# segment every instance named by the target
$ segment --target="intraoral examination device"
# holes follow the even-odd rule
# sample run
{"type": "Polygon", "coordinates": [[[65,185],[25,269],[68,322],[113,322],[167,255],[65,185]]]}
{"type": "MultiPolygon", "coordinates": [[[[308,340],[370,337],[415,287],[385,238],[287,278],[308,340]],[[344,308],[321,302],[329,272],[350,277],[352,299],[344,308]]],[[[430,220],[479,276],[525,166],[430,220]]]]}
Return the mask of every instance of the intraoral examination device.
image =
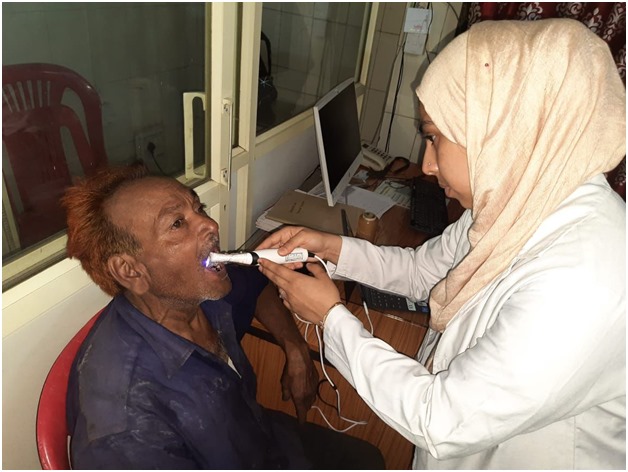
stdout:
{"type": "Polygon", "coordinates": [[[287,255],[279,255],[276,249],[266,249],[246,252],[224,253],[210,253],[208,258],[204,262],[205,267],[210,267],[216,264],[229,264],[231,263],[243,265],[258,265],[258,260],[263,258],[279,264],[283,264],[300,262],[305,263],[308,258],[308,250],[301,248],[297,248],[287,255]]]}

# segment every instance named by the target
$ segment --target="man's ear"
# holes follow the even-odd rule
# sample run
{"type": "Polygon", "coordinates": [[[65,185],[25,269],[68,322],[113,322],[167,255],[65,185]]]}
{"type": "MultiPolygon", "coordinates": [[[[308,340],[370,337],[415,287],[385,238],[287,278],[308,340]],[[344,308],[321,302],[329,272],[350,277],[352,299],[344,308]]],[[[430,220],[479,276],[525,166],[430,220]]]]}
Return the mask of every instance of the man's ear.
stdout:
{"type": "Polygon", "coordinates": [[[148,291],[150,285],[144,265],[137,261],[134,257],[126,254],[116,255],[110,257],[107,262],[108,269],[111,274],[116,280],[121,285],[131,292],[137,295],[142,295],[148,291]]]}

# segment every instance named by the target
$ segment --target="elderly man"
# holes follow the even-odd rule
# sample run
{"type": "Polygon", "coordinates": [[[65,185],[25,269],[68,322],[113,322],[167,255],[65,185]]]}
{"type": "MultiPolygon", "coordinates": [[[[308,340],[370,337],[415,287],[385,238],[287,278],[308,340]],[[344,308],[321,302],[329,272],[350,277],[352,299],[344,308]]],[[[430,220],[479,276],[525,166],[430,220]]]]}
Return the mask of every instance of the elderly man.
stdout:
{"type": "Polygon", "coordinates": [[[83,344],[72,369],[68,392],[68,424],[71,435],[71,458],[74,468],[145,469],[220,468],[224,469],[281,468],[383,468],[381,453],[369,444],[308,423],[299,424],[292,417],[265,409],[256,402],[256,377],[239,343],[254,314],[272,333],[285,352],[286,362],[282,379],[284,398],[292,397],[300,423],[314,400],[318,378],[306,345],[273,288],[255,268],[214,266],[207,269],[203,263],[210,252],[219,251],[218,226],[206,213],[196,193],[171,178],[149,176],[141,166],[105,170],[69,189],[63,200],[68,216],[68,255],[79,259],[84,269],[97,284],[113,298],[83,344]]]}

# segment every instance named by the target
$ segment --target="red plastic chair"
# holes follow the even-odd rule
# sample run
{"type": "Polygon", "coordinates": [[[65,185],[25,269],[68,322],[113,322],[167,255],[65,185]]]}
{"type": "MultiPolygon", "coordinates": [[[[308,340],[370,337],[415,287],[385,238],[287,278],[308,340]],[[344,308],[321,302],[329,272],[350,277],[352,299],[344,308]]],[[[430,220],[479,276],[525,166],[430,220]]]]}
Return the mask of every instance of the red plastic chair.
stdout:
{"type": "Polygon", "coordinates": [[[68,432],[66,420],[66,397],[70,371],[72,364],[83,341],[103,310],[101,310],[86,323],[69,342],[56,359],[47,376],[40,396],[36,421],[36,436],[38,453],[42,469],[63,470],[71,469],[68,451],[68,432]]]}
{"type": "Polygon", "coordinates": [[[72,176],[63,144],[62,129],[68,131],[76,151],[84,175],[90,175],[107,163],[103,134],[101,101],[98,94],[89,82],[72,70],[58,65],[38,63],[3,65],[3,141],[10,165],[10,172],[2,168],[17,225],[21,248],[27,247],[65,228],[65,215],[58,201],[66,187],[72,184],[72,176]],[[76,102],[76,96],[80,100],[83,110],[77,105],[73,108],[67,103],[76,102]],[[84,116],[86,131],[81,122],[80,115],[84,116]]]}

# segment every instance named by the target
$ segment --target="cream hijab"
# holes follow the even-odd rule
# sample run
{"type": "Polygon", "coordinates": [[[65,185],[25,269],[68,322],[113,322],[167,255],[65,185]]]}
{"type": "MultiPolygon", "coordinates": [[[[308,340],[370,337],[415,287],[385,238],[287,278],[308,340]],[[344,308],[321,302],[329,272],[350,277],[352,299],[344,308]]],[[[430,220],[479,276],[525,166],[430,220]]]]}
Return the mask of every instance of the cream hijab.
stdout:
{"type": "Polygon", "coordinates": [[[473,221],[468,234],[471,249],[465,258],[433,289],[430,299],[432,328],[442,332],[464,304],[508,267],[511,262],[546,217],[580,185],[594,176],[615,168],[625,154],[626,128],[625,89],[606,43],[576,20],[553,19],[538,21],[488,21],[477,24],[451,42],[430,65],[416,93],[437,128],[450,140],[466,148],[473,203],[472,213],[473,221]]]}

